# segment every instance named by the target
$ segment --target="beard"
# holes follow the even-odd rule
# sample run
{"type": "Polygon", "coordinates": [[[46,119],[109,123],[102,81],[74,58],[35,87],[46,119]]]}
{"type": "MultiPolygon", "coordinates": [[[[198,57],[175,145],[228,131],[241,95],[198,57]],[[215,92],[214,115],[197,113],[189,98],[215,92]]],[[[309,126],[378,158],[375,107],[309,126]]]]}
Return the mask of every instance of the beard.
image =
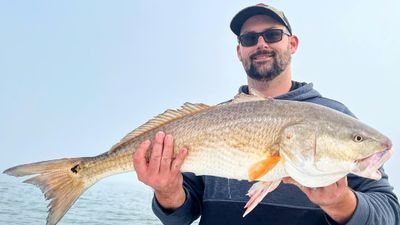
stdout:
{"type": "Polygon", "coordinates": [[[246,72],[248,76],[255,80],[260,81],[270,81],[274,79],[280,75],[287,67],[291,61],[291,53],[288,47],[284,52],[278,52],[274,50],[260,50],[253,54],[247,59],[242,62],[246,72]],[[256,56],[261,54],[267,55],[273,58],[271,61],[260,63],[256,63],[252,61],[256,56]]]}

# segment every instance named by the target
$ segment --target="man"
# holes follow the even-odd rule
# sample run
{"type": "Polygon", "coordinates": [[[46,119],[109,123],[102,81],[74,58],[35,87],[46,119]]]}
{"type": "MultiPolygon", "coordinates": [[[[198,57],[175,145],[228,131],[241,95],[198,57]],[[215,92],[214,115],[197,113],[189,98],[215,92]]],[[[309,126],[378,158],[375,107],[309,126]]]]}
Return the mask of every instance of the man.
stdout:
{"type": "MultiPolygon", "coordinates": [[[[189,173],[181,174],[179,170],[187,154],[187,149],[182,149],[175,159],[171,160],[173,145],[173,137],[160,132],[155,137],[149,164],[144,156],[150,145],[150,141],[144,141],[134,155],[134,163],[139,180],[153,188],[155,193],[153,204],[153,211],[164,224],[190,224],[201,215],[200,224],[214,225],[225,224],[276,224],[280,225],[291,224],[305,225],[320,224],[377,225],[396,225],[400,223],[399,204],[382,168],[382,179],[377,181],[350,175],[327,187],[315,188],[298,187],[291,184],[291,178],[283,179],[286,184],[282,184],[272,192],[246,217],[242,218],[243,207],[249,198],[245,196],[252,182],[232,180],[217,177],[203,176],[199,177],[189,173]]],[[[230,28],[238,37],[237,55],[247,73],[248,85],[240,88],[239,92],[249,94],[253,91],[263,95],[280,99],[310,102],[327,106],[352,116],[354,116],[343,104],[323,97],[309,84],[292,81],[291,64],[291,55],[295,53],[299,42],[297,37],[293,35],[289,22],[282,12],[270,6],[260,4],[243,9],[232,20],[230,28]]]]}

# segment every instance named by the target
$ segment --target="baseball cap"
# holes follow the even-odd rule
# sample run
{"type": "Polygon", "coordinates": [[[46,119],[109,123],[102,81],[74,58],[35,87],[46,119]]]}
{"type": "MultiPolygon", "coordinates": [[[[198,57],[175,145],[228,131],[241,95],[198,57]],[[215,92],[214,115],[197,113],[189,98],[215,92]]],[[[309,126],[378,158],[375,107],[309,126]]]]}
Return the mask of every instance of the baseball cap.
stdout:
{"type": "Polygon", "coordinates": [[[245,8],[237,13],[233,18],[230,24],[230,27],[234,34],[238,36],[240,35],[240,31],[242,26],[246,20],[253,16],[258,15],[266,15],[271,17],[279,22],[285,26],[288,30],[290,34],[292,34],[292,30],[290,25],[287,19],[282,11],[271,6],[261,3],[254,6],[252,6],[245,8]]]}

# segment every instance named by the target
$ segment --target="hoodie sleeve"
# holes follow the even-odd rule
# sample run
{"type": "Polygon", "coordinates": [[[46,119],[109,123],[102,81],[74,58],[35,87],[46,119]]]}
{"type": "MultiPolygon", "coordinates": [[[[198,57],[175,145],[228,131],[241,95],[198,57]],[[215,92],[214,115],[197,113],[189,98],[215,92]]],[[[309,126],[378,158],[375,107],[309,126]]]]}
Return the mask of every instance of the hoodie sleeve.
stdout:
{"type": "Polygon", "coordinates": [[[183,205],[179,208],[173,211],[166,210],[160,205],[155,197],[153,197],[152,205],[152,209],[154,213],[160,220],[164,225],[177,225],[175,224],[189,225],[200,216],[202,205],[201,197],[204,189],[204,183],[202,177],[198,177],[191,173],[183,173],[184,182],[183,184],[185,191],[186,195],[186,199],[183,205]]]}
{"type": "MultiPolygon", "coordinates": [[[[388,182],[388,176],[381,167],[380,171],[382,174],[382,179],[377,181],[356,176],[357,175],[349,175],[348,178],[349,185],[353,190],[357,198],[357,205],[354,213],[350,220],[345,225],[400,225],[400,209],[397,197],[393,192],[393,187],[388,182]]],[[[328,222],[332,225],[337,224],[326,215],[328,222]]]]}

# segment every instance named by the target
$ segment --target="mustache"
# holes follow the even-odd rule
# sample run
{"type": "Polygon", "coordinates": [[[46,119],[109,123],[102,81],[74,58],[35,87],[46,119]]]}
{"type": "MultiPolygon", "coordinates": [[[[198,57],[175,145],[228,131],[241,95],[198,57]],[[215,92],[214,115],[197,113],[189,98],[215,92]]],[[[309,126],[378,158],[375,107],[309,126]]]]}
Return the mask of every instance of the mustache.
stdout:
{"type": "Polygon", "coordinates": [[[260,50],[256,52],[249,57],[252,59],[253,59],[259,55],[265,55],[273,57],[275,57],[276,54],[275,51],[271,50],[270,51],[266,50],[260,50]]]}

